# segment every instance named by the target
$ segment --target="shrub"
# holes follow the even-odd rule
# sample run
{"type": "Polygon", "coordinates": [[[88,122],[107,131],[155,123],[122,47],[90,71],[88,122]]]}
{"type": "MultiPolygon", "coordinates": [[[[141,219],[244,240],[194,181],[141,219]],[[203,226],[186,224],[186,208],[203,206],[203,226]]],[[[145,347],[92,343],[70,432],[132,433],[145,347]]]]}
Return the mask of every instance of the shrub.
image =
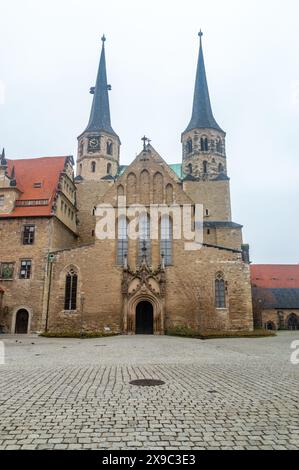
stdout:
{"type": "Polygon", "coordinates": [[[39,335],[43,337],[54,338],[79,338],[83,339],[92,338],[104,337],[115,336],[119,334],[120,333],[111,332],[107,332],[96,331],[92,332],[83,332],[82,334],[79,332],[44,332],[39,335]]]}
{"type": "Polygon", "coordinates": [[[206,339],[229,338],[248,338],[267,337],[271,337],[276,336],[276,332],[264,329],[256,329],[252,331],[210,331],[200,332],[191,328],[187,326],[177,326],[175,327],[169,328],[166,332],[167,335],[174,336],[189,337],[193,338],[206,339]]]}

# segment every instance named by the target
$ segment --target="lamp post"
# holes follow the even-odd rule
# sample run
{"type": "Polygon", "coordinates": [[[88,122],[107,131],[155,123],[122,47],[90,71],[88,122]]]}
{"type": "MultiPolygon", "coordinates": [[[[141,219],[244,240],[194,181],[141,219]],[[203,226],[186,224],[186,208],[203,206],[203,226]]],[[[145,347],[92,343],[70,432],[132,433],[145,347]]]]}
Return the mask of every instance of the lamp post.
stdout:
{"type": "Polygon", "coordinates": [[[81,305],[81,320],[80,333],[80,337],[82,338],[84,334],[84,316],[84,304],[85,300],[84,293],[83,291],[81,294],[81,301],[80,299],[81,305]]]}
{"type": "Polygon", "coordinates": [[[53,262],[55,261],[55,257],[54,253],[48,253],[48,275],[49,279],[48,284],[47,305],[46,310],[45,329],[45,333],[46,332],[48,331],[49,315],[50,298],[52,279],[52,272],[53,262]]]}

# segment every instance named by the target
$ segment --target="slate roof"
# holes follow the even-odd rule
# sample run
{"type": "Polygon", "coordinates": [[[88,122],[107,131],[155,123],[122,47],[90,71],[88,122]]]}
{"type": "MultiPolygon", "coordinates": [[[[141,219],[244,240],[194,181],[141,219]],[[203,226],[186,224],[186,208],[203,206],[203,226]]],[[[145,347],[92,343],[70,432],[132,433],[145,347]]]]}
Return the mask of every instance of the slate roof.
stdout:
{"type": "Polygon", "coordinates": [[[193,106],[191,119],[187,127],[184,132],[190,131],[190,130],[198,128],[208,128],[215,129],[219,131],[224,132],[217,123],[213,115],[209,94],[208,86],[207,82],[201,37],[203,33],[199,32],[200,39],[200,43],[197,67],[195,84],[193,102],[193,106]]]}
{"type": "Polygon", "coordinates": [[[253,298],[256,300],[261,300],[263,308],[268,309],[299,309],[299,288],[270,288],[254,287],[253,285],[252,290],[253,298]]]}
{"type": "Polygon", "coordinates": [[[93,99],[89,122],[87,127],[85,131],[92,132],[105,131],[109,133],[118,137],[111,125],[110,112],[108,90],[106,67],[105,50],[105,38],[103,35],[102,42],[102,47],[100,60],[98,72],[95,86],[93,90],[93,99]]]}
{"type": "Polygon", "coordinates": [[[237,223],[229,221],[205,221],[204,223],[204,227],[207,228],[242,228],[243,226],[237,223]]]}

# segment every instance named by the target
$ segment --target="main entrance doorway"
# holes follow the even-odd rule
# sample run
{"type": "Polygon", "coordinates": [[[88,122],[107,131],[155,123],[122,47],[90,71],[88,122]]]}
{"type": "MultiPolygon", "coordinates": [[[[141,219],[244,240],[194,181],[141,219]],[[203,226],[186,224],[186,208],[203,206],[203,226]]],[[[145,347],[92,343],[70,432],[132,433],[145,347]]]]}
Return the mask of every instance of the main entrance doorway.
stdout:
{"type": "Polygon", "coordinates": [[[151,303],[147,301],[143,301],[139,302],[136,308],[136,328],[135,330],[136,334],[153,334],[153,308],[151,303]]]}
{"type": "Polygon", "coordinates": [[[24,309],[19,309],[16,315],[15,330],[16,335],[17,334],[27,334],[28,332],[28,328],[29,316],[28,311],[24,309]]]}

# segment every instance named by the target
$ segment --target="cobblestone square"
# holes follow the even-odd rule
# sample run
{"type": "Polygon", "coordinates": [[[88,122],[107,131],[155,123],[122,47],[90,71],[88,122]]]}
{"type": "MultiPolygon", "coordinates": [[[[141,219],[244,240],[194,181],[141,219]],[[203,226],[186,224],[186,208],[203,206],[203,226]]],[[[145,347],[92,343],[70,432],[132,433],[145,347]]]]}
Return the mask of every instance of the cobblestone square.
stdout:
{"type": "Polygon", "coordinates": [[[5,344],[6,364],[0,366],[0,449],[218,449],[299,449],[299,365],[291,365],[291,342],[299,339],[299,332],[280,332],[275,338],[201,340],[159,336],[123,336],[93,339],[56,339],[22,335],[0,337],[5,344]],[[143,378],[162,379],[166,385],[154,387],[139,387],[128,384],[131,380],[143,378]]]}

